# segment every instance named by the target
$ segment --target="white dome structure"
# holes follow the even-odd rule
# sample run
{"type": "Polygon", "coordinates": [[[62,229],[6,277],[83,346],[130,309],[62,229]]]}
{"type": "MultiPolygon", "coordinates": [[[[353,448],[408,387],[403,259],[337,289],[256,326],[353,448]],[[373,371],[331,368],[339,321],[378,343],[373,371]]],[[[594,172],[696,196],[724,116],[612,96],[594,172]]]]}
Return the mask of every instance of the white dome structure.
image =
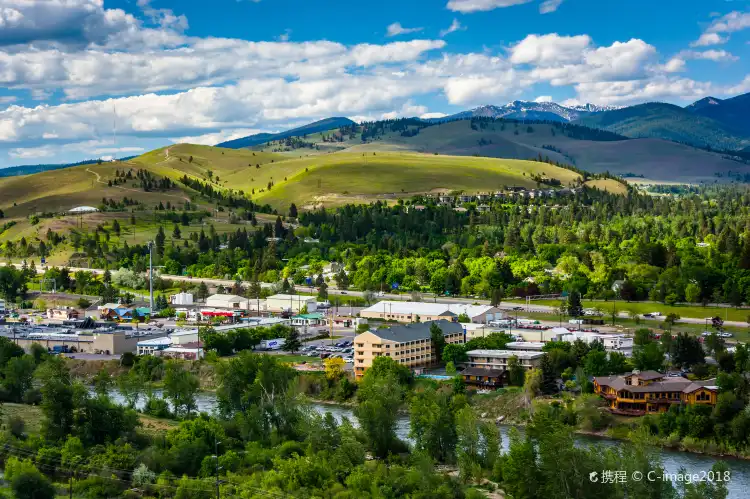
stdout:
{"type": "Polygon", "coordinates": [[[69,213],[77,213],[75,214],[86,213],[96,212],[100,211],[97,208],[89,206],[80,206],[69,210],[69,213]]]}

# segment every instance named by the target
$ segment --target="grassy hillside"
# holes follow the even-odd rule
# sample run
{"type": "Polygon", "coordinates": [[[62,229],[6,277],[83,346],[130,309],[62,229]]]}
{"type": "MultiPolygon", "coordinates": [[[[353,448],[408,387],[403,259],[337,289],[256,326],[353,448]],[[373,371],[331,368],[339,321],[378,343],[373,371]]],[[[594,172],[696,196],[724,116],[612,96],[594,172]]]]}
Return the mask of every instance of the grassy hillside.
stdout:
{"type": "Polygon", "coordinates": [[[641,176],[651,181],[712,182],[717,180],[716,173],[724,174],[718,181],[727,180],[726,172],[750,171],[747,165],[723,158],[721,154],[709,152],[673,142],[657,139],[597,140],[575,129],[567,131],[562,125],[542,124],[523,125],[498,121],[483,128],[472,129],[470,120],[461,120],[422,128],[415,137],[405,137],[398,133],[388,133],[373,141],[363,144],[361,140],[351,140],[341,143],[339,147],[350,147],[349,151],[378,151],[395,150],[458,155],[526,159],[537,158],[539,155],[595,173],[631,174],[641,176]]]}
{"type": "Polygon", "coordinates": [[[257,201],[284,208],[291,202],[302,204],[338,204],[354,201],[367,201],[377,198],[395,199],[411,193],[421,193],[439,190],[461,190],[470,192],[493,191],[510,185],[535,187],[536,183],[531,177],[536,174],[558,179],[565,185],[575,182],[580,176],[572,171],[533,161],[388,152],[376,152],[360,153],[344,152],[316,157],[309,157],[285,161],[277,164],[273,167],[279,180],[282,174],[287,181],[277,181],[270,191],[265,189],[257,195],[257,201]]]}
{"type": "Polygon", "coordinates": [[[714,149],[727,150],[741,149],[750,143],[750,137],[736,132],[720,122],[674,105],[663,103],[649,103],[601,113],[579,119],[576,123],[596,128],[600,128],[636,138],[659,138],[694,145],[698,147],[710,147],[714,149]]]}

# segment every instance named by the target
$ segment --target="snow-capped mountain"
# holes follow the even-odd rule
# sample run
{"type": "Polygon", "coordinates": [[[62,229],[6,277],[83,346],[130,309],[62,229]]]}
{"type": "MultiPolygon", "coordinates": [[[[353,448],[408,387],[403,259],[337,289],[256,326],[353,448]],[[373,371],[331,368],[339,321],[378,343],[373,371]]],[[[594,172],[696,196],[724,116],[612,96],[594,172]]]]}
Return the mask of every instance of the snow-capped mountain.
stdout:
{"type": "Polygon", "coordinates": [[[589,115],[619,108],[610,106],[600,106],[592,104],[579,105],[567,107],[553,102],[537,102],[517,100],[502,106],[488,105],[478,107],[471,110],[461,112],[441,119],[441,120],[464,119],[475,117],[501,118],[523,120],[540,120],[570,122],[589,115]]]}

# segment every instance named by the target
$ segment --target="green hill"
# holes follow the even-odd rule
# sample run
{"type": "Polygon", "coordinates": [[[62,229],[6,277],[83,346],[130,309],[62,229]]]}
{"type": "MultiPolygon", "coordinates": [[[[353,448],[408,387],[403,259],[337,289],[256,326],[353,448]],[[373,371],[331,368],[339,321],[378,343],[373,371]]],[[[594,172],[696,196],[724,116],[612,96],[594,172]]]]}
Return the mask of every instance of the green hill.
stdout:
{"type": "Polygon", "coordinates": [[[736,131],[746,136],[750,136],[750,93],[746,93],[729,99],[722,100],[709,97],[701,100],[686,108],[694,114],[709,118],[721,123],[728,128],[736,131]]]}
{"type": "Polygon", "coordinates": [[[609,111],[581,118],[576,123],[587,126],[611,131],[633,138],[658,138],[687,144],[703,148],[710,148],[720,150],[733,150],[740,149],[750,144],[750,136],[739,133],[720,122],[674,105],[663,103],[648,103],[609,111]]]}
{"type": "Polygon", "coordinates": [[[276,143],[263,145],[264,150],[278,150],[285,155],[313,155],[334,150],[354,152],[376,152],[395,151],[444,154],[458,156],[474,156],[523,159],[545,158],[596,173],[608,172],[628,176],[643,176],[646,180],[690,183],[722,181],[728,180],[727,172],[750,171],[747,165],[725,158],[723,154],[709,152],[682,144],[660,139],[631,139],[606,131],[565,123],[526,123],[492,119],[472,120],[467,119],[433,124],[419,123],[413,120],[406,126],[393,121],[380,123],[380,132],[362,142],[361,134],[341,136],[335,131],[325,133],[329,141],[323,141],[321,135],[307,137],[319,150],[306,148],[295,149],[276,143]]]}

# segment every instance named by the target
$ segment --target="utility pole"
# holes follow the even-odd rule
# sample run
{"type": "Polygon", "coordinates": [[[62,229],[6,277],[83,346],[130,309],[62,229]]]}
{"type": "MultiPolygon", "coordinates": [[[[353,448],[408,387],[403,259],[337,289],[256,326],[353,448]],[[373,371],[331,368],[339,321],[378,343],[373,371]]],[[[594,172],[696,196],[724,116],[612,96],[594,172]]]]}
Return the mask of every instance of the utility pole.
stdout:
{"type": "Polygon", "coordinates": [[[219,441],[215,439],[215,455],[213,456],[216,460],[215,465],[215,472],[216,474],[215,481],[216,499],[220,499],[220,485],[219,472],[221,468],[219,465],[218,447],[219,441]]]}
{"type": "Polygon", "coordinates": [[[149,257],[149,283],[150,305],[150,311],[152,315],[154,312],[154,307],[153,284],[153,266],[152,261],[153,245],[153,241],[148,241],[149,257]]]}

